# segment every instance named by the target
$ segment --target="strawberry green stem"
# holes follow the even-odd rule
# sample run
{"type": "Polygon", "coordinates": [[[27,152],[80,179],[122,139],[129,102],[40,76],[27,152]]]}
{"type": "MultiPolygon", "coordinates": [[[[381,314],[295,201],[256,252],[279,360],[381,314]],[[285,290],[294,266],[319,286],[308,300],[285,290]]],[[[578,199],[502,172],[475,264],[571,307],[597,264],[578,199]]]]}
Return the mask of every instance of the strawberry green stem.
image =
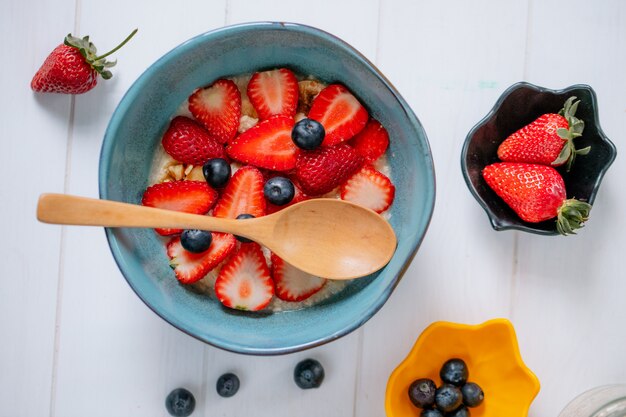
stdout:
{"type": "Polygon", "coordinates": [[[94,57],[94,61],[97,61],[102,59],[112,54],[118,50],[122,47],[137,33],[138,29],[136,28],[117,46],[113,49],[106,53],[95,58],[94,57]]]}
{"type": "Polygon", "coordinates": [[[576,234],[575,230],[583,227],[583,223],[588,220],[592,206],[590,204],[574,199],[569,199],[564,201],[557,211],[557,230],[561,235],[576,234]]]}
{"type": "Polygon", "coordinates": [[[574,116],[580,101],[575,101],[576,97],[572,96],[566,100],[563,108],[559,113],[568,121],[568,129],[562,128],[558,128],[557,131],[558,136],[566,142],[557,158],[551,164],[558,166],[566,163],[566,169],[569,173],[577,155],[584,155],[588,154],[591,148],[590,146],[580,149],[576,149],[573,140],[576,138],[581,136],[584,129],[584,121],[579,119],[574,116]]]}

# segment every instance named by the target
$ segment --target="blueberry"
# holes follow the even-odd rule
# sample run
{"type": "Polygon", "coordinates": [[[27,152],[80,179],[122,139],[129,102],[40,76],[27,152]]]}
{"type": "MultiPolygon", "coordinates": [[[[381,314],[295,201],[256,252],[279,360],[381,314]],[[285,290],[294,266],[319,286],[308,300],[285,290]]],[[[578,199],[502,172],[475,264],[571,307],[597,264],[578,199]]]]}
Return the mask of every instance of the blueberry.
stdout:
{"type": "Polygon", "coordinates": [[[423,378],[415,381],[411,384],[408,391],[409,397],[412,403],[417,407],[422,408],[426,408],[430,407],[434,404],[434,400],[436,388],[434,381],[427,379],[423,378]]]}
{"type": "Polygon", "coordinates": [[[462,403],[462,397],[461,390],[457,387],[453,385],[449,384],[443,384],[436,390],[435,397],[435,404],[438,409],[446,413],[457,409],[462,403]]]}
{"type": "MultiPolygon", "coordinates": [[[[237,216],[236,220],[256,218],[256,217],[250,214],[245,213],[237,216]]],[[[235,235],[235,238],[241,242],[244,243],[248,243],[252,242],[252,240],[239,236],[235,235]]]]}
{"type": "Polygon", "coordinates": [[[240,386],[240,381],[236,374],[230,373],[226,373],[219,377],[216,384],[216,389],[218,394],[223,397],[230,397],[234,396],[237,392],[240,386]]]}
{"type": "Polygon", "coordinates": [[[481,404],[484,399],[484,394],[480,386],[472,382],[467,382],[461,389],[463,399],[463,403],[468,407],[475,407],[481,404]]]}
{"type": "Polygon", "coordinates": [[[302,149],[308,150],[312,150],[320,146],[325,136],[325,130],[321,123],[311,119],[305,118],[295,124],[291,134],[292,139],[296,146],[302,149]]]}
{"type": "Polygon", "coordinates": [[[274,205],[281,206],[285,205],[292,201],[295,194],[295,189],[292,181],[284,177],[273,177],[266,182],[264,186],[264,194],[267,200],[274,205]]]}
{"type": "Polygon", "coordinates": [[[445,362],[440,371],[440,376],[443,382],[457,386],[462,386],[467,381],[469,372],[467,367],[465,363],[462,359],[455,358],[449,360],[445,362]]]}
{"type": "Polygon", "coordinates": [[[203,174],[207,182],[211,187],[216,188],[221,188],[225,186],[231,176],[231,168],[229,163],[225,159],[219,158],[214,158],[207,161],[203,166],[203,174]]]}
{"type": "Polygon", "coordinates": [[[294,370],[294,378],[296,385],[302,389],[318,388],[321,385],[324,378],[324,370],[320,362],[314,359],[305,359],[297,364],[294,370]]]}
{"type": "Polygon", "coordinates": [[[446,417],[470,417],[470,413],[469,409],[464,406],[460,406],[459,408],[451,412],[446,414],[446,417]]]}
{"type": "Polygon", "coordinates": [[[183,387],[175,389],[166,397],[165,404],[167,410],[170,415],[176,417],[187,417],[193,413],[195,406],[195,399],[192,393],[183,387]]]}
{"type": "Polygon", "coordinates": [[[420,417],[444,417],[444,414],[440,411],[437,409],[425,409],[420,413],[420,417]]]}
{"type": "Polygon", "coordinates": [[[197,253],[201,253],[209,249],[212,242],[212,236],[211,232],[202,230],[193,229],[189,229],[183,231],[181,235],[181,244],[183,248],[190,252],[197,253]]]}

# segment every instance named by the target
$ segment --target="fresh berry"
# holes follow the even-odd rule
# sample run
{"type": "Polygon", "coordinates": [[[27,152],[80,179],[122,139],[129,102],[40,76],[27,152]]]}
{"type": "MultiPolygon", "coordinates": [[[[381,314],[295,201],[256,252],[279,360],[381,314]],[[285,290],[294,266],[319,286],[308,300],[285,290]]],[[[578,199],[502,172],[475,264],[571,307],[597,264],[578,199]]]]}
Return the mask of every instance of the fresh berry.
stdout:
{"type": "Polygon", "coordinates": [[[238,392],[240,385],[240,381],[236,374],[231,373],[227,373],[220,376],[217,381],[216,386],[216,390],[219,396],[227,398],[234,396],[238,392]]]}
{"type": "Polygon", "coordinates": [[[263,193],[264,180],[261,172],[257,169],[251,166],[244,166],[236,171],[226,186],[215,207],[213,214],[216,217],[236,219],[238,215],[245,213],[250,214],[256,217],[262,217],[265,213],[265,199],[263,193]]]}
{"type": "Polygon", "coordinates": [[[295,188],[293,182],[287,178],[278,176],[270,179],[264,184],[264,194],[269,203],[279,206],[283,206],[291,202],[295,195],[295,188]]]}
{"type": "Polygon", "coordinates": [[[288,203],[286,205],[280,206],[267,202],[266,207],[266,213],[271,214],[281,210],[285,208],[295,204],[310,199],[307,195],[303,193],[299,186],[292,179],[291,181],[294,186],[294,196],[292,200],[288,203]]]}
{"type": "Polygon", "coordinates": [[[184,388],[177,388],[170,392],[170,394],[166,397],[165,404],[167,410],[170,415],[174,417],[187,417],[191,415],[195,408],[195,398],[191,392],[184,388]]]}
{"type": "Polygon", "coordinates": [[[240,310],[253,311],[261,310],[269,304],[274,294],[274,288],[270,273],[260,246],[255,243],[247,243],[241,245],[240,249],[226,262],[219,272],[215,285],[216,294],[221,303],[227,307],[240,310]]]}
{"type": "Polygon", "coordinates": [[[181,237],[181,244],[185,250],[195,253],[200,253],[204,252],[209,249],[212,241],[212,233],[208,231],[203,230],[191,229],[187,229],[182,232],[181,237]]]}
{"type": "Polygon", "coordinates": [[[442,412],[437,409],[423,409],[420,414],[420,417],[444,417],[444,415],[442,412]]]}
{"type": "Polygon", "coordinates": [[[286,262],[276,255],[272,253],[271,258],[272,266],[271,270],[273,279],[275,284],[275,290],[277,297],[285,301],[295,302],[304,300],[316,293],[326,284],[326,279],[311,275],[298,269],[286,262]]]}
{"type": "Polygon", "coordinates": [[[462,405],[462,406],[451,412],[446,414],[446,417],[470,417],[470,410],[466,407],[462,405]]]}
{"type": "Polygon", "coordinates": [[[295,115],[299,94],[298,82],[293,72],[285,68],[266,71],[258,72],[253,75],[248,83],[247,94],[252,104],[256,110],[261,120],[269,118],[276,115],[282,115],[292,117],[295,115]]]}
{"type": "Polygon", "coordinates": [[[468,368],[465,362],[461,359],[457,358],[453,358],[446,361],[443,365],[440,370],[440,376],[443,382],[457,386],[462,386],[467,380],[469,373],[468,368]]]}
{"type": "MultiPolygon", "coordinates": [[[[211,188],[206,183],[199,181],[174,181],[155,184],[147,188],[142,199],[142,205],[152,207],[195,214],[204,214],[208,212],[215,202],[217,198],[217,192],[211,188]]],[[[160,235],[169,235],[181,233],[183,229],[155,229],[160,235]]]]}
{"type": "Polygon", "coordinates": [[[193,116],[200,121],[206,128],[211,136],[221,143],[226,143],[235,137],[239,126],[239,122],[241,114],[241,95],[236,85],[233,81],[225,79],[220,79],[208,87],[199,89],[192,94],[189,98],[189,103],[188,107],[193,116]]]}
{"type": "Polygon", "coordinates": [[[522,162],[556,166],[567,164],[567,171],[569,171],[577,155],[585,155],[589,153],[590,147],[577,150],[574,145],[573,140],[581,136],[584,128],[584,122],[574,116],[580,101],[573,102],[577,97],[568,98],[559,114],[550,113],[542,115],[534,121],[515,132],[505,139],[500,145],[497,151],[498,157],[504,162],[522,162]]]}
{"type": "Polygon", "coordinates": [[[346,140],[349,140],[364,128],[369,118],[368,112],[361,104],[344,86],[337,84],[332,84],[321,91],[313,101],[308,117],[321,123],[325,130],[324,146],[331,146],[346,140]]]}
{"type": "Polygon", "coordinates": [[[294,122],[293,117],[279,116],[274,116],[255,125],[232,140],[227,147],[227,152],[229,156],[238,161],[274,171],[289,171],[295,167],[298,150],[291,139],[291,133],[294,122]]]}
{"type": "Polygon", "coordinates": [[[116,61],[111,62],[104,59],[119,49],[137,32],[136,28],[122,43],[108,53],[98,55],[94,44],[89,41],[89,35],[82,38],[75,37],[70,34],[66,36],[64,43],[56,47],[46,59],[31,81],[32,91],[71,94],[82,94],[92,89],[96,86],[99,74],[104,79],[110,79],[113,75],[108,69],[116,64],[116,61]]]}
{"type": "Polygon", "coordinates": [[[366,164],[363,168],[347,180],[341,187],[341,199],[352,202],[380,213],[388,209],[394,200],[395,192],[395,188],[388,177],[371,167],[366,164]]]}
{"type": "Polygon", "coordinates": [[[209,272],[224,260],[233,250],[236,244],[235,239],[233,235],[213,232],[212,235],[212,243],[207,251],[199,253],[194,253],[186,250],[181,243],[181,237],[174,237],[167,245],[167,254],[170,259],[170,266],[174,271],[177,278],[182,284],[191,284],[203,278],[209,272]]]}
{"type": "Polygon", "coordinates": [[[438,409],[446,413],[456,410],[462,403],[462,395],[460,389],[456,386],[447,383],[442,385],[436,390],[435,395],[435,404],[438,409]]]}
{"type": "Polygon", "coordinates": [[[363,163],[362,158],[353,148],[346,144],[339,144],[334,146],[322,147],[312,151],[302,151],[298,157],[295,174],[303,192],[311,196],[318,196],[329,192],[344,182],[360,169],[363,163]]]}
{"type": "Polygon", "coordinates": [[[434,382],[430,379],[423,378],[413,381],[409,387],[408,392],[409,398],[413,404],[417,407],[422,408],[428,408],[434,405],[436,386],[434,382]]]}
{"type": "MultiPolygon", "coordinates": [[[[256,217],[250,214],[244,213],[239,215],[235,218],[238,220],[242,220],[255,218],[256,217]]],[[[251,240],[241,236],[235,235],[235,238],[239,241],[243,243],[249,243],[253,241],[251,240]]]]}
{"type": "Polygon", "coordinates": [[[319,388],[323,381],[325,375],[324,370],[320,362],[314,359],[305,359],[297,364],[294,370],[294,379],[297,386],[303,389],[319,388]]]}
{"type": "Polygon", "coordinates": [[[385,153],[389,145],[389,136],[387,130],[376,119],[370,119],[364,129],[355,136],[350,142],[355,149],[364,159],[367,163],[373,163],[385,153]]]}
{"type": "Polygon", "coordinates": [[[481,388],[478,384],[472,382],[468,382],[460,388],[463,396],[463,403],[468,407],[475,407],[479,405],[483,402],[484,398],[484,394],[481,388]]]}
{"type": "Polygon", "coordinates": [[[592,206],[587,203],[572,199],[566,199],[566,191],[563,179],[555,169],[549,166],[521,163],[495,163],[484,168],[482,175],[486,182],[513,210],[521,219],[527,222],[535,223],[555,218],[558,232],[564,235],[575,233],[574,230],[580,228],[588,218],[592,206]]]}
{"type": "Polygon", "coordinates": [[[321,145],[325,136],[325,130],[321,123],[315,120],[307,118],[304,118],[295,124],[291,133],[291,137],[295,145],[301,149],[310,150],[315,149],[321,145]]]}
{"type": "Polygon", "coordinates": [[[222,188],[227,184],[231,176],[231,166],[224,158],[213,158],[204,163],[202,170],[205,179],[210,186],[217,189],[222,188]]]}
{"type": "Polygon", "coordinates": [[[183,116],[177,116],[171,122],[169,127],[162,138],[162,144],[165,151],[176,160],[184,164],[201,165],[211,158],[223,158],[225,154],[224,147],[211,136],[204,127],[193,120],[183,116]]]}

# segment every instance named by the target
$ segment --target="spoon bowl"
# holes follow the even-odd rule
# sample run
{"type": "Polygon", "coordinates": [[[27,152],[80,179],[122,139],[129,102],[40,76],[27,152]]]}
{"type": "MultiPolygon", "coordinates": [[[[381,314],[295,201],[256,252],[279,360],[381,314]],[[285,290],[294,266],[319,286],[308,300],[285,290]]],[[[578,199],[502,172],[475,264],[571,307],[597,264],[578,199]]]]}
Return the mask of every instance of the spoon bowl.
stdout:
{"type": "Polygon", "coordinates": [[[125,203],[60,194],[41,194],[38,204],[37,218],[44,223],[114,227],[129,227],[197,229],[236,234],[253,240],[267,247],[287,262],[304,271],[323,278],[340,280],[357,278],[368,275],[384,267],[392,257],[396,247],[396,238],[393,229],[382,217],[370,210],[349,202],[333,199],[318,199],[301,202],[271,215],[254,219],[240,220],[226,219],[178,212],[125,203]]]}

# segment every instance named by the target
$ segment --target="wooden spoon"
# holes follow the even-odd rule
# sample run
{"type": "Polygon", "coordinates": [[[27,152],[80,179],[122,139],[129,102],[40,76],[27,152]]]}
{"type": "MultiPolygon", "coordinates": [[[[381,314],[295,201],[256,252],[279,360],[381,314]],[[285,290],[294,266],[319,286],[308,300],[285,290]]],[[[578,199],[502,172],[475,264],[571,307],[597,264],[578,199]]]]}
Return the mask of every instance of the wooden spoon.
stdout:
{"type": "Polygon", "coordinates": [[[253,240],[267,247],[287,262],[304,271],[320,277],[339,280],[356,278],[368,275],[384,267],[392,257],[396,247],[396,237],[389,223],[373,211],[349,202],[335,199],[312,199],[291,206],[271,215],[245,220],[226,219],[185,213],[118,202],[59,194],[42,194],[38,202],[37,217],[41,222],[57,224],[121,227],[199,229],[236,234],[253,240]]]}

